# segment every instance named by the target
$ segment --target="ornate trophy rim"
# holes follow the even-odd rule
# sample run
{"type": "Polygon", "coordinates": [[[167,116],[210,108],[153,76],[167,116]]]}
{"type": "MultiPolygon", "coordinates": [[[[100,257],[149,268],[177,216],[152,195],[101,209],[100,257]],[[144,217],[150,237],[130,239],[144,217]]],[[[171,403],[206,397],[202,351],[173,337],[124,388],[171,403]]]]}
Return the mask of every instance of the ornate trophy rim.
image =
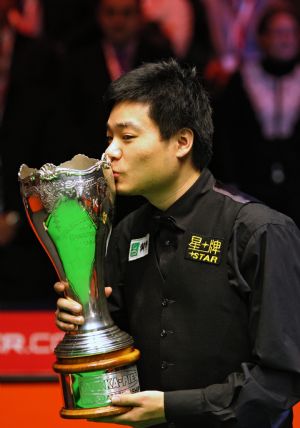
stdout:
{"type": "Polygon", "coordinates": [[[88,175],[94,172],[103,167],[107,169],[111,167],[111,163],[108,157],[104,153],[101,158],[102,159],[90,158],[83,154],[76,154],[73,158],[58,165],[51,163],[46,163],[39,169],[29,167],[27,164],[21,164],[18,175],[20,181],[26,181],[38,175],[41,180],[51,180],[61,175],[65,175],[69,176],[73,175],[82,176],[88,175]],[[81,164],[85,163],[84,167],[80,167],[80,162],[81,164]]]}

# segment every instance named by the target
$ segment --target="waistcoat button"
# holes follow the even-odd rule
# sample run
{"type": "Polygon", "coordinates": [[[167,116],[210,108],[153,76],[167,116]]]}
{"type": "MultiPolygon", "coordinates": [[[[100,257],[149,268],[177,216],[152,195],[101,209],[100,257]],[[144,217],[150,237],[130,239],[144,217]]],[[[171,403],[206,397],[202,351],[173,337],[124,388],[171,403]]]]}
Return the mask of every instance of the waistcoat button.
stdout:
{"type": "Polygon", "coordinates": [[[169,364],[165,361],[162,361],[161,365],[161,369],[163,370],[167,369],[168,365],[169,364]]]}
{"type": "Polygon", "coordinates": [[[164,329],[163,329],[160,334],[161,337],[163,337],[167,336],[167,331],[164,329]]]}

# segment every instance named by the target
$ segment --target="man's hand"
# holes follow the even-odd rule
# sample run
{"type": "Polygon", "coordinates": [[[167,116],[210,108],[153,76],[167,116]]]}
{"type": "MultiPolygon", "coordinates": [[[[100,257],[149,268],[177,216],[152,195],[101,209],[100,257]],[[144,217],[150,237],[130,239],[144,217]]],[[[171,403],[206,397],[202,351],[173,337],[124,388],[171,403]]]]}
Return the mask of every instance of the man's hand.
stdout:
{"type": "Polygon", "coordinates": [[[128,412],[121,415],[92,419],[91,422],[105,422],[126,425],[136,428],[144,428],[166,422],[164,408],[164,393],[159,391],[145,391],[133,394],[123,394],[112,397],[112,404],[118,406],[127,406],[132,408],[128,412]]]}
{"type": "MultiPolygon", "coordinates": [[[[70,298],[60,297],[57,301],[57,309],[55,313],[56,317],[56,326],[60,329],[66,332],[77,330],[79,326],[84,323],[84,318],[82,315],[82,306],[77,302],[70,298]]],[[[60,295],[63,296],[68,286],[67,282],[57,282],[54,286],[55,291],[60,295]]],[[[106,297],[109,297],[112,291],[111,287],[106,287],[105,290],[106,297]]]]}

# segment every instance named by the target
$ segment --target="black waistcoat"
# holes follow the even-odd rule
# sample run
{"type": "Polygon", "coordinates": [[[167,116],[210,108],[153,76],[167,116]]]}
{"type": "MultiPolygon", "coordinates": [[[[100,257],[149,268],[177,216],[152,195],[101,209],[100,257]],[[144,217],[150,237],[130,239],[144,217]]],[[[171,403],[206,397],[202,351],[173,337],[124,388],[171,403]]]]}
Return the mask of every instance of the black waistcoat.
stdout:
{"type": "Polygon", "coordinates": [[[124,294],[126,308],[128,312],[130,332],[134,338],[136,347],[140,349],[142,357],[138,364],[142,389],[178,390],[200,388],[224,381],[227,375],[235,371],[240,371],[241,362],[250,360],[250,347],[247,329],[247,304],[229,282],[227,252],[236,216],[243,204],[215,190],[211,189],[199,198],[189,215],[188,226],[180,242],[165,281],[161,275],[155,254],[151,225],[150,211],[146,206],[133,215],[124,229],[129,248],[130,240],[142,238],[150,233],[149,252],[146,256],[127,262],[126,268],[124,294]],[[192,248],[196,249],[200,238],[203,243],[221,243],[220,251],[209,255],[217,254],[217,259],[195,260],[191,255],[189,244],[192,242],[192,248]]]}

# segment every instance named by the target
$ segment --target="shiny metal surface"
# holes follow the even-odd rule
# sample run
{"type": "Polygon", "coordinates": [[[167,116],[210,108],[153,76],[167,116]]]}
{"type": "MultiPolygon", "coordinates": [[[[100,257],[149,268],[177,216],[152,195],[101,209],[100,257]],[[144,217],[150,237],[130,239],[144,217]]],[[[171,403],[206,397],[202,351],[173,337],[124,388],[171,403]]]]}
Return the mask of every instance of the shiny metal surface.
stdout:
{"type": "Polygon", "coordinates": [[[79,357],[111,352],[130,346],[133,342],[132,337],[119,329],[113,322],[109,313],[104,290],[104,259],[111,230],[115,195],[114,179],[109,161],[104,157],[100,160],[91,158],[78,154],[73,159],[58,166],[51,164],[46,164],[39,169],[30,168],[26,165],[22,165],[19,172],[19,179],[22,197],[29,222],[52,262],[60,279],[68,282],[69,286],[66,295],[82,304],[85,323],[75,332],[66,334],[54,351],[58,358],[79,357]]]}
{"type": "Polygon", "coordinates": [[[92,408],[103,407],[111,404],[111,397],[114,395],[118,395],[124,393],[135,393],[140,391],[137,370],[135,364],[124,368],[120,367],[104,370],[97,370],[90,372],[83,373],[61,374],[60,377],[61,384],[64,392],[65,408],[72,409],[92,408]]]}

